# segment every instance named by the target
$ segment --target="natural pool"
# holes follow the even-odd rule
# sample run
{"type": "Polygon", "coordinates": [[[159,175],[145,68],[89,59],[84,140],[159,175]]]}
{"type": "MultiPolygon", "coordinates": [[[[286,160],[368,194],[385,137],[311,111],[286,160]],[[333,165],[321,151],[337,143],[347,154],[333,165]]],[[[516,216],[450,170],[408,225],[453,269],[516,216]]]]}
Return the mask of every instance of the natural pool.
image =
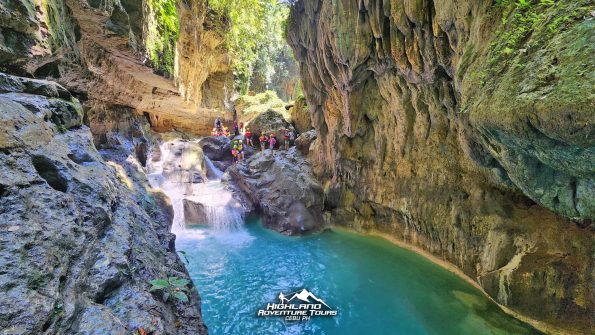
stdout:
{"type": "Polygon", "coordinates": [[[178,232],[177,246],[202,297],[202,312],[210,334],[435,334],[530,334],[538,333],[534,329],[507,315],[475,288],[455,275],[412,252],[398,247],[381,238],[363,236],[345,231],[328,231],[319,235],[300,237],[287,237],[263,228],[255,217],[249,217],[245,226],[233,232],[217,230],[209,227],[197,227],[178,232]],[[272,302],[276,302],[280,292],[292,292],[306,288],[339,312],[336,317],[313,317],[309,321],[287,322],[281,317],[256,317],[257,311],[272,302]]]}

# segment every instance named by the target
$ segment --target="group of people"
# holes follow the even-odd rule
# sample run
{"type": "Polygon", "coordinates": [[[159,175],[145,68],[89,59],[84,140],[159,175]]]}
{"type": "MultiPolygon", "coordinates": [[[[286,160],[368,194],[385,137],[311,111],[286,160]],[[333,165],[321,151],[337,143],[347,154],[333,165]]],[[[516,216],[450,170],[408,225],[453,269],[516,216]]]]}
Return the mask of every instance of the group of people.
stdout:
{"type": "Polygon", "coordinates": [[[214,128],[212,129],[211,136],[224,136],[229,137],[230,133],[228,127],[224,126],[221,120],[222,119],[218,117],[217,119],[216,117],[214,128]]]}
{"type": "MultiPolygon", "coordinates": [[[[233,139],[231,145],[231,151],[233,158],[233,162],[235,163],[245,159],[244,151],[246,146],[254,147],[253,138],[253,134],[248,126],[245,129],[243,121],[238,124],[235,120],[233,125],[234,131],[234,136],[243,135],[243,139],[233,139]]],[[[260,146],[260,151],[264,151],[267,145],[273,151],[277,142],[276,134],[272,133],[268,136],[261,130],[257,133],[261,135],[258,138],[260,146]]],[[[229,129],[223,125],[221,118],[218,117],[215,121],[214,127],[211,134],[213,136],[223,136],[230,137],[229,129]]],[[[288,150],[295,137],[294,132],[286,128],[284,131],[284,144],[285,150],[288,150]]]]}
{"type": "Polygon", "coordinates": [[[231,151],[233,158],[233,162],[234,164],[244,159],[245,158],[244,153],[244,148],[243,141],[239,140],[233,140],[231,144],[231,151]]]}
{"type": "MultiPolygon", "coordinates": [[[[213,130],[212,128],[211,136],[224,136],[228,137],[230,136],[230,132],[228,127],[224,126],[222,122],[220,117],[216,117],[215,124],[213,130]]],[[[237,136],[244,132],[244,124],[245,123],[241,122],[238,124],[235,120],[233,125],[234,131],[234,136],[237,136]]]]}

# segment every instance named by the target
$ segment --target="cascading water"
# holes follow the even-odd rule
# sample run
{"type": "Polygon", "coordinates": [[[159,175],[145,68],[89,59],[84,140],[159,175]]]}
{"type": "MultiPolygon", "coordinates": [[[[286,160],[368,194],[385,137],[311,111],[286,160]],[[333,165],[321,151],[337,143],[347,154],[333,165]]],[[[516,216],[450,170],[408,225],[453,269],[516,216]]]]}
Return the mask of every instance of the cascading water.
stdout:
{"type": "Polygon", "coordinates": [[[173,140],[160,145],[159,150],[148,163],[149,172],[148,176],[151,186],[160,189],[171,199],[174,212],[172,232],[179,236],[189,233],[185,226],[196,224],[208,224],[216,230],[230,231],[239,228],[243,223],[244,209],[233,197],[231,192],[225,188],[220,179],[223,174],[203,153],[197,141],[173,140]]]}
{"type": "Polygon", "coordinates": [[[212,163],[203,159],[202,151],[196,142],[176,140],[161,145],[161,152],[149,163],[150,179],[153,186],[161,189],[172,199],[175,213],[173,232],[177,234],[176,249],[184,255],[189,273],[201,293],[202,311],[210,333],[216,335],[255,334],[412,334],[416,335],[441,334],[537,334],[535,330],[506,315],[476,289],[449,272],[406,250],[394,247],[388,242],[380,239],[360,236],[335,229],[318,235],[292,238],[265,230],[255,217],[251,217],[243,224],[242,209],[219,179],[221,174],[212,163]],[[315,317],[307,321],[284,321],[282,317],[258,317],[256,311],[276,301],[280,292],[293,292],[304,289],[310,290],[339,312],[335,317],[315,317]]]}

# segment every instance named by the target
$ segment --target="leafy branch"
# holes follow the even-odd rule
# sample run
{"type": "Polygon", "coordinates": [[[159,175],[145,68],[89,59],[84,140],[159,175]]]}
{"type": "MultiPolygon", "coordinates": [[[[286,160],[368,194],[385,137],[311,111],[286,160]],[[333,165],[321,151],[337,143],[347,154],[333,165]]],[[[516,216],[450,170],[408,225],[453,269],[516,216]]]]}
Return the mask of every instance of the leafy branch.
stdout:
{"type": "Polygon", "coordinates": [[[162,294],[162,298],[164,302],[168,301],[170,297],[174,297],[176,299],[182,302],[188,302],[189,300],[188,295],[189,291],[188,284],[190,284],[190,281],[186,279],[173,276],[166,279],[155,279],[150,281],[151,287],[149,291],[152,292],[160,291],[162,294]]]}

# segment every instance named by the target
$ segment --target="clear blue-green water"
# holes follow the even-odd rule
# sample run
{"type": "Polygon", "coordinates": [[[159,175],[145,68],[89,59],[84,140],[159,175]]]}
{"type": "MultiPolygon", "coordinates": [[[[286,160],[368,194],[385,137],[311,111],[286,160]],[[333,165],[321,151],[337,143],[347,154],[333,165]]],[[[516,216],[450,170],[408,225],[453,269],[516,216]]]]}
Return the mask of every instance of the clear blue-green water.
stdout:
{"type": "Polygon", "coordinates": [[[463,334],[534,334],[535,330],[504,313],[475,288],[448,271],[409,251],[395,246],[384,239],[359,235],[343,231],[328,231],[318,235],[303,237],[287,237],[263,228],[255,218],[249,218],[244,228],[235,232],[218,232],[207,227],[195,228],[178,235],[177,246],[202,297],[202,312],[210,334],[463,334]],[[336,317],[312,317],[309,321],[289,322],[280,317],[256,317],[257,311],[271,302],[277,302],[278,292],[292,292],[306,288],[339,312],[336,317]]]}

